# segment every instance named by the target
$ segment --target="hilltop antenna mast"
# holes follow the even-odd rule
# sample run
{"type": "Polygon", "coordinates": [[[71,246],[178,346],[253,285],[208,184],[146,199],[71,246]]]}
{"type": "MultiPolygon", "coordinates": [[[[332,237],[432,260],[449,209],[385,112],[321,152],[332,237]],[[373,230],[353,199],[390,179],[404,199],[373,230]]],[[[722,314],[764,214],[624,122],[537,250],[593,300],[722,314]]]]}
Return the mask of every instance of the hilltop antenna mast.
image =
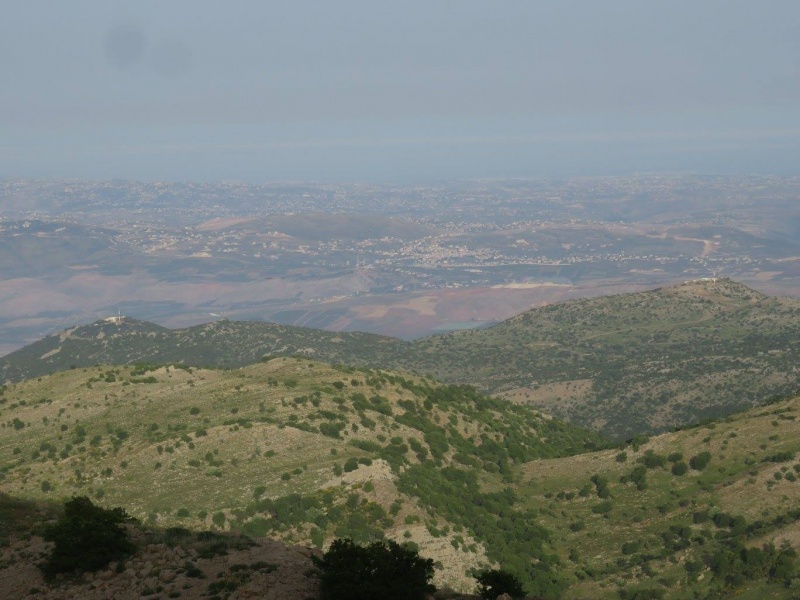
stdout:
{"type": "Polygon", "coordinates": [[[106,317],[102,320],[107,323],[112,323],[119,324],[123,321],[123,317],[121,313],[121,309],[118,309],[118,314],[116,317],[112,316],[106,317]]]}

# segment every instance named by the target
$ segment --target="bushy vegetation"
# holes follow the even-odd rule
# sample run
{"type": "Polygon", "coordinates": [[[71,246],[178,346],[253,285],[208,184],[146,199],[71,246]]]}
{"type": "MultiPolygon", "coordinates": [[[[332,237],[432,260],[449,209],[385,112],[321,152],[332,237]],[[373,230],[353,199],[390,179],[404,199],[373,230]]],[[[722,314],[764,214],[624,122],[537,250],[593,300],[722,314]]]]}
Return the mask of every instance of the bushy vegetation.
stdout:
{"type": "Polygon", "coordinates": [[[313,559],[320,572],[321,598],[325,600],[423,600],[436,589],[430,582],[434,573],[434,560],[421,558],[417,552],[393,542],[378,542],[361,547],[349,539],[336,539],[322,558],[313,559]]]}
{"type": "Polygon", "coordinates": [[[701,470],[705,469],[708,465],[711,459],[711,455],[708,451],[704,451],[694,456],[690,459],[689,464],[693,470],[701,470]]]}
{"type": "Polygon", "coordinates": [[[484,542],[489,557],[520,578],[529,589],[541,597],[559,599],[567,584],[558,572],[559,558],[547,552],[546,546],[550,541],[550,533],[537,523],[537,515],[535,511],[516,508],[517,496],[510,487],[495,493],[481,492],[474,472],[448,467],[439,470],[429,463],[412,466],[402,474],[398,484],[400,490],[419,497],[424,503],[451,522],[462,526],[484,542]]]}
{"type": "Polygon", "coordinates": [[[122,524],[132,520],[122,508],[107,509],[94,505],[88,497],[73,497],[64,504],[64,512],[59,521],[45,531],[44,539],[54,542],[54,546],[42,568],[46,575],[74,572],[94,571],[103,567],[112,561],[123,559],[131,554],[135,548],[122,524]]]}
{"type": "Polygon", "coordinates": [[[478,594],[483,598],[489,600],[496,600],[499,595],[508,594],[515,600],[522,598],[525,594],[524,589],[519,579],[509,572],[501,570],[487,570],[477,575],[476,579],[478,583],[478,594]]]}

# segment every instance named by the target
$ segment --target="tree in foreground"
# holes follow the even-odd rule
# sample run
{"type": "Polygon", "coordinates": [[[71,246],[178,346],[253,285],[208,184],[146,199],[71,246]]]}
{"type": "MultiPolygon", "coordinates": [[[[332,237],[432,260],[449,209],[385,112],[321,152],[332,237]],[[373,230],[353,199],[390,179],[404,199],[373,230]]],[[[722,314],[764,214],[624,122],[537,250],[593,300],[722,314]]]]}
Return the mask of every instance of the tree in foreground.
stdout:
{"type": "Polygon", "coordinates": [[[434,573],[433,560],[420,558],[417,552],[393,542],[376,542],[366,546],[359,546],[350,539],[336,539],[321,559],[315,557],[314,561],[320,571],[321,596],[323,600],[424,600],[427,594],[434,592],[435,588],[430,582],[434,573]]]}
{"type": "Polygon", "coordinates": [[[515,599],[523,598],[525,593],[521,583],[517,577],[507,571],[499,570],[489,570],[481,573],[476,577],[478,584],[478,593],[482,598],[494,600],[499,596],[506,593],[515,599]]]}
{"type": "Polygon", "coordinates": [[[41,569],[48,575],[78,571],[94,571],[106,566],[109,562],[122,559],[132,554],[135,548],[122,524],[132,520],[122,508],[106,509],[96,506],[86,497],[75,497],[65,503],[65,510],[58,522],[47,529],[44,538],[55,543],[50,555],[41,569]]]}

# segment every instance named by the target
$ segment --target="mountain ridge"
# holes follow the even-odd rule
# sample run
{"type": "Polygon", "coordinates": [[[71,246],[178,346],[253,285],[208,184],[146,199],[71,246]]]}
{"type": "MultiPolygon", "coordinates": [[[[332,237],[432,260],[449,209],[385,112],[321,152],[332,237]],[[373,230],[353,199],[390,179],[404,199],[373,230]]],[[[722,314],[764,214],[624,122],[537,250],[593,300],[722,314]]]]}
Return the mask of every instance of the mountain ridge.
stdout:
{"type": "Polygon", "coordinates": [[[60,332],[0,359],[0,379],[11,381],[77,366],[146,362],[228,367],[239,367],[272,355],[300,355],[334,363],[390,368],[428,374],[444,382],[470,384],[487,393],[519,403],[529,403],[539,409],[622,440],[641,432],[662,431],[758,404],[771,397],[788,394],[800,388],[800,376],[794,367],[800,359],[800,300],[766,296],[732,280],[707,278],[649,291],[570,301],[534,308],[489,328],[449,332],[411,341],[357,332],[335,332],[267,323],[223,320],[175,331],[125,320],[121,324],[105,321],[60,332]]]}

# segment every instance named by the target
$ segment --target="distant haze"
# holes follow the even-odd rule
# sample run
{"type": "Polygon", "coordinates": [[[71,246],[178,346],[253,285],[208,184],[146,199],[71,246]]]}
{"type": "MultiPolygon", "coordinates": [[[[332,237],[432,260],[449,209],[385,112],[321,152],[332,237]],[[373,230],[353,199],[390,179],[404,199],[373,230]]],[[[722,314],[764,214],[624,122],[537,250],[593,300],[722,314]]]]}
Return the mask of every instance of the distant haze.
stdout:
{"type": "Polygon", "coordinates": [[[455,178],[621,174],[639,171],[686,171],[716,173],[795,173],[800,156],[800,4],[795,0],[752,1],[720,0],[658,2],[637,0],[575,1],[407,0],[403,2],[361,1],[142,1],[74,0],[70,2],[33,1],[5,3],[0,30],[0,177],[49,177],[264,181],[280,179],[408,181],[455,178]]]}

